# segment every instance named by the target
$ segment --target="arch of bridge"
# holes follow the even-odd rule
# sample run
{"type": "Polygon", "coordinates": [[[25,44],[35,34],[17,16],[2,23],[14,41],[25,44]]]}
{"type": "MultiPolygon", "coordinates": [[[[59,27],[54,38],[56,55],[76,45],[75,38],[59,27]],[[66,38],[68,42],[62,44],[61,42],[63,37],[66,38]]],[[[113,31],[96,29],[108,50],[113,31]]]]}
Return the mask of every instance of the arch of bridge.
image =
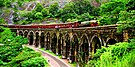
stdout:
{"type": "Polygon", "coordinates": [[[28,37],[28,32],[29,31],[25,30],[23,35],[24,37],[28,37]]]}
{"type": "Polygon", "coordinates": [[[55,32],[50,36],[52,36],[51,39],[51,48],[52,52],[56,54],[57,41],[57,37],[55,32]]]}
{"type": "Polygon", "coordinates": [[[63,35],[62,33],[59,33],[58,39],[57,43],[58,41],[58,54],[61,55],[62,55],[63,51],[62,48],[63,50],[63,46],[64,42],[63,35]]]}
{"type": "Polygon", "coordinates": [[[82,34],[81,41],[79,47],[79,53],[80,51],[79,57],[84,60],[85,63],[88,62],[89,56],[89,43],[90,45],[89,39],[87,35],[88,34],[84,34],[83,36],[82,34]]]}
{"type": "Polygon", "coordinates": [[[38,30],[37,32],[36,30],[35,35],[36,35],[35,44],[36,47],[41,46],[39,45],[40,41],[40,38],[38,30]]]}
{"type": "Polygon", "coordinates": [[[33,37],[34,33],[32,32],[30,32],[28,37],[29,41],[29,45],[33,45],[34,43],[34,35],[33,37]]]}
{"type": "Polygon", "coordinates": [[[51,46],[50,41],[51,38],[50,37],[50,32],[47,32],[45,36],[46,40],[46,49],[49,50],[50,50],[50,44],[51,46]]]}
{"type": "Polygon", "coordinates": [[[106,43],[107,45],[106,46],[109,44],[110,45],[114,44],[118,42],[116,39],[109,38],[106,43]]]}
{"type": "Polygon", "coordinates": [[[34,34],[35,34],[34,31],[30,30],[28,33],[29,36],[31,32],[34,34]]]}
{"type": "Polygon", "coordinates": [[[66,33],[64,41],[65,53],[65,58],[69,59],[71,57],[69,55],[71,51],[70,50],[71,45],[70,44],[70,36],[71,35],[67,34],[66,33]]]}
{"type": "Polygon", "coordinates": [[[72,50],[69,51],[73,52],[70,54],[72,55],[71,58],[72,62],[76,62],[75,61],[77,62],[78,61],[79,53],[79,42],[77,34],[73,34],[72,39],[71,37],[71,42],[74,47],[74,50],[72,46],[72,50]]]}
{"type": "Polygon", "coordinates": [[[106,43],[111,39],[113,39],[117,42],[118,42],[118,41],[117,37],[113,37],[113,38],[112,37],[108,37],[106,41],[106,43]]]}
{"type": "Polygon", "coordinates": [[[23,30],[18,31],[19,34],[17,35],[23,36],[24,33],[23,30]]]}
{"type": "Polygon", "coordinates": [[[90,47],[91,51],[90,49],[91,54],[93,54],[97,51],[96,50],[101,48],[102,44],[102,43],[101,39],[97,36],[93,36],[91,40],[90,47]]]}
{"type": "Polygon", "coordinates": [[[44,32],[41,32],[40,41],[41,45],[40,43],[41,48],[44,48],[45,42],[45,36],[44,32]]]}

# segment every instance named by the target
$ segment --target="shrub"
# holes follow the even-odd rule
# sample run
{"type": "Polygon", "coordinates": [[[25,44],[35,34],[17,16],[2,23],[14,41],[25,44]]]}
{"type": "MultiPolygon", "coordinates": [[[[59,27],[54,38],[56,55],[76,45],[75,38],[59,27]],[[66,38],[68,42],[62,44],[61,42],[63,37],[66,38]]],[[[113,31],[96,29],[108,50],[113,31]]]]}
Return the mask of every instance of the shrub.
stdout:
{"type": "Polygon", "coordinates": [[[42,57],[34,57],[36,58],[32,58],[28,60],[22,62],[21,66],[24,67],[46,67],[47,61],[42,57]]]}
{"type": "Polygon", "coordinates": [[[46,17],[49,15],[49,11],[45,8],[43,8],[41,12],[45,18],[46,17]]]}
{"type": "Polygon", "coordinates": [[[68,13],[61,16],[61,18],[62,21],[67,21],[69,19],[75,19],[77,15],[78,14],[72,13],[68,13]]]}
{"type": "Polygon", "coordinates": [[[51,16],[52,17],[56,17],[54,16],[58,13],[59,9],[59,4],[57,3],[53,3],[55,4],[51,4],[49,7],[49,12],[51,16]]]}
{"type": "Polygon", "coordinates": [[[23,44],[27,44],[28,43],[28,39],[26,38],[21,37],[23,36],[18,36],[14,37],[13,41],[10,43],[13,44],[18,43],[22,45],[23,44]]]}
{"type": "Polygon", "coordinates": [[[41,12],[42,8],[43,10],[43,5],[41,3],[37,3],[35,10],[35,11],[40,12],[41,12]]]}
{"type": "Polygon", "coordinates": [[[77,16],[77,19],[80,21],[87,21],[95,19],[94,18],[94,16],[90,16],[90,14],[88,12],[77,16]]]}
{"type": "Polygon", "coordinates": [[[7,24],[7,22],[4,22],[6,21],[2,18],[0,18],[0,24],[7,24]]]}
{"type": "Polygon", "coordinates": [[[11,62],[9,64],[12,66],[16,65],[20,66],[20,63],[27,60],[33,58],[42,56],[41,55],[41,53],[38,53],[34,51],[27,51],[23,50],[23,51],[19,53],[16,57],[13,57],[11,62]]]}
{"type": "Polygon", "coordinates": [[[43,14],[41,12],[37,12],[35,15],[36,18],[38,19],[42,19],[43,18],[43,14]]]}
{"type": "Polygon", "coordinates": [[[1,39],[0,37],[0,42],[4,44],[7,43],[7,44],[14,39],[13,34],[9,28],[3,28],[4,30],[1,34],[0,32],[1,39]]]}
{"type": "Polygon", "coordinates": [[[0,60],[2,60],[4,62],[9,62],[13,59],[12,58],[19,54],[22,50],[22,45],[18,44],[14,45],[5,45],[0,47],[0,60]]]}
{"type": "Polygon", "coordinates": [[[39,66],[44,66],[46,62],[47,65],[47,63],[44,58],[40,58],[41,54],[41,53],[36,52],[33,50],[26,47],[22,47],[23,44],[27,44],[28,43],[28,39],[26,38],[21,37],[23,36],[15,36],[15,34],[11,32],[11,30],[7,28],[4,28],[4,30],[0,35],[2,35],[0,39],[0,42],[5,44],[2,46],[0,46],[0,67],[20,67],[22,62],[25,61],[29,60],[29,58],[32,63],[31,66],[35,64],[36,64],[39,66]],[[37,64],[38,62],[40,64],[37,64]],[[32,58],[34,59],[31,59],[32,58]],[[36,61],[37,60],[39,61],[36,61]]]}
{"type": "Polygon", "coordinates": [[[134,57],[135,53],[135,39],[131,39],[131,42],[129,43],[127,42],[117,43],[114,45],[112,45],[107,48],[102,48],[98,50],[97,51],[94,55],[94,57],[91,61],[90,59],[88,66],[101,67],[134,67],[135,63],[135,55],[134,57]]]}

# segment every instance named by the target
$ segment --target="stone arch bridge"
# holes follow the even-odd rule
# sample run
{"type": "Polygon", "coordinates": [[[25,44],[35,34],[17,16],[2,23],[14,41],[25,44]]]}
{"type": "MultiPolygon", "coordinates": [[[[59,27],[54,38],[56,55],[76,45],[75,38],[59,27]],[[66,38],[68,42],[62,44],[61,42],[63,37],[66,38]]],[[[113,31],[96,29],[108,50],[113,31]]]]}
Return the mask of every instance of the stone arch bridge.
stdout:
{"type": "Polygon", "coordinates": [[[116,32],[117,28],[116,29],[117,25],[107,25],[109,26],[104,26],[90,27],[74,28],[70,28],[52,29],[34,28],[11,28],[13,31],[17,33],[17,35],[22,35],[20,36],[27,37],[29,40],[29,45],[32,45],[39,48],[44,48],[45,50],[49,50],[58,55],[62,55],[62,58],[68,59],[71,62],[78,62],[80,57],[86,62],[90,59],[92,58],[92,56],[96,51],[96,50],[101,48],[101,46],[107,46],[107,44],[111,44],[110,45],[118,42],[127,41],[128,39],[127,37],[128,35],[126,31],[121,34],[119,34],[116,32]]]}

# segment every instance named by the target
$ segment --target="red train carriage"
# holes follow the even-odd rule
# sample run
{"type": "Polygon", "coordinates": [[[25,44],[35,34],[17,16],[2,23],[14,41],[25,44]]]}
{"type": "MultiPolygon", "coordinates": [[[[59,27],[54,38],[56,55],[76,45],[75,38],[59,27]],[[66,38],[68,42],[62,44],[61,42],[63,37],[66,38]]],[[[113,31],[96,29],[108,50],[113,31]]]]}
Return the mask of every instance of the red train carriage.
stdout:
{"type": "Polygon", "coordinates": [[[41,28],[74,28],[78,27],[78,23],[76,22],[74,23],[69,23],[57,24],[49,24],[41,25],[41,28]]]}
{"type": "Polygon", "coordinates": [[[54,24],[50,24],[36,25],[8,25],[9,28],[72,28],[85,27],[98,26],[99,25],[97,21],[95,20],[91,20],[93,21],[87,21],[79,23],[77,22],[72,23],[68,23],[54,24]]]}

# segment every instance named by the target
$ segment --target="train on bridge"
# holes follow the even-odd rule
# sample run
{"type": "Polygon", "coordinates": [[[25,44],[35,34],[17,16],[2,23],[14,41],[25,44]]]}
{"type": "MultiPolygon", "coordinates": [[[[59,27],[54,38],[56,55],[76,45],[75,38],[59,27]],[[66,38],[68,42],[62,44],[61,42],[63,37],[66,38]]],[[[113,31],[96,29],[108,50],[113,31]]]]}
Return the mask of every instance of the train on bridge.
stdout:
{"type": "Polygon", "coordinates": [[[37,24],[35,25],[36,24],[28,25],[7,25],[8,28],[74,28],[85,27],[89,27],[98,26],[99,25],[97,20],[90,20],[92,21],[78,22],[70,23],[66,23],[52,24],[43,24],[41,25],[37,24]]]}

